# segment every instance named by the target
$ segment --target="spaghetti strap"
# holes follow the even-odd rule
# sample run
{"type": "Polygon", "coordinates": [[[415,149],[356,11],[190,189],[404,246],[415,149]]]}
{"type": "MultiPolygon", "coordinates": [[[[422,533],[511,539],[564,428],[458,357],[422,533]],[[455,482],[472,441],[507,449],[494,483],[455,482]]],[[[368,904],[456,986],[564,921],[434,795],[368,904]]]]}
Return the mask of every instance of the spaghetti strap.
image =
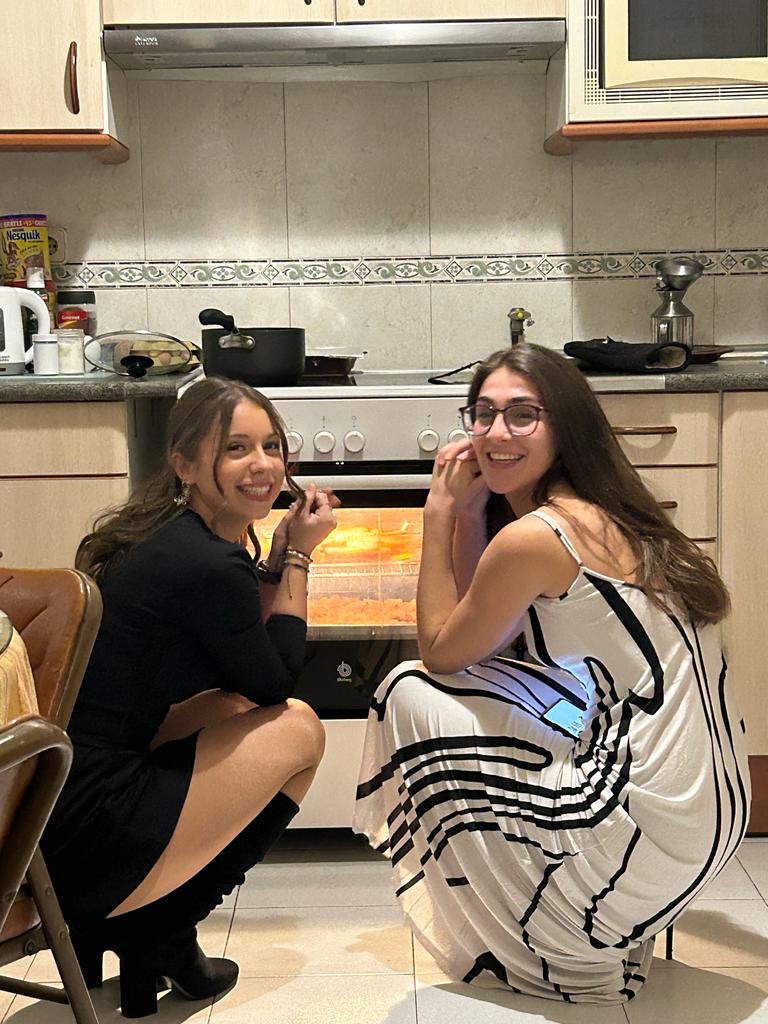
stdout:
{"type": "Polygon", "coordinates": [[[583,568],[583,563],[575,547],[559,523],[550,515],[546,512],[540,509],[535,509],[527,515],[535,516],[548,524],[575,560],[579,568],[583,568]]]}

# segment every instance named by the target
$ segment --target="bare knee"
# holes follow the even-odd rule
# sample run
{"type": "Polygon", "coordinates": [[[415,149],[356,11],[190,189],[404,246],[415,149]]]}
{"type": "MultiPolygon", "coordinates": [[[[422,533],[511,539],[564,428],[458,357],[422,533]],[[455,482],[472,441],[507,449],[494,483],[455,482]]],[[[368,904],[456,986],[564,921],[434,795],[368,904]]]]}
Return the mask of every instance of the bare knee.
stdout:
{"type": "Polygon", "coordinates": [[[292,737],[296,745],[297,751],[304,755],[306,763],[303,767],[314,768],[320,763],[325,749],[325,728],[313,709],[302,700],[291,698],[287,700],[284,714],[288,719],[292,737]]]}

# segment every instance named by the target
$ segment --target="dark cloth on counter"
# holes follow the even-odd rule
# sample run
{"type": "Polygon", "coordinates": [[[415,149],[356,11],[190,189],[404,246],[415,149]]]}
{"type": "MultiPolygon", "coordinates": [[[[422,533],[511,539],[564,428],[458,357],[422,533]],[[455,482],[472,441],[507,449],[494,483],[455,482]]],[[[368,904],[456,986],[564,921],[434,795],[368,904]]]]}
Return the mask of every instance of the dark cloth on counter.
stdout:
{"type": "Polygon", "coordinates": [[[171,706],[212,688],[235,692],[264,707],[281,703],[291,695],[304,661],[306,622],[291,615],[274,615],[262,623],[258,582],[253,561],[245,549],[214,534],[196,513],[188,509],[133,549],[122,563],[107,573],[102,586],[104,616],[68,730],[75,747],[73,766],[43,838],[43,851],[66,916],[108,913],[136,888],[167,846],[179,817],[192,775],[197,735],[165,744],[150,752],[150,744],[171,706]]]}
{"type": "Polygon", "coordinates": [[[601,370],[625,373],[646,373],[677,372],[686,368],[690,362],[692,354],[690,347],[679,342],[643,343],[618,341],[608,337],[604,339],[594,339],[587,341],[575,341],[566,343],[563,348],[565,354],[580,360],[580,368],[587,370],[601,370]]]}

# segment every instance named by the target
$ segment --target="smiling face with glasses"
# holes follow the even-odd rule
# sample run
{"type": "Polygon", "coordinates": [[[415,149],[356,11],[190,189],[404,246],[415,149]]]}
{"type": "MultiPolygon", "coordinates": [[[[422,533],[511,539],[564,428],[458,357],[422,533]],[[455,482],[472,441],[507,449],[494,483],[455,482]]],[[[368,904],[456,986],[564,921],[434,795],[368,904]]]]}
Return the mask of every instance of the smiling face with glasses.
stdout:
{"type": "Polygon", "coordinates": [[[495,493],[506,494],[517,515],[523,514],[534,506],[532,495],[537,483],[552,465],[556,454],[552,429],[537,390],[527,378],[502,367],[490,373],[483,383],[475,403],[461,410],[462,422],[471,440],[478,462],[478,466],[489,489],[495,493]]]}

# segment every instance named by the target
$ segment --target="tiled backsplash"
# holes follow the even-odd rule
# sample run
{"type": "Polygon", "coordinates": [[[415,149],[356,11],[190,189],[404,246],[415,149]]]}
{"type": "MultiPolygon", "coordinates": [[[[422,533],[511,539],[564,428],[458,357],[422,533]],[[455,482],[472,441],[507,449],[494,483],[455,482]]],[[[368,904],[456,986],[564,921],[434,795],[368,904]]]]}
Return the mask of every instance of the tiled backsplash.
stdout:
{"type": "Polygon", "coordinates": [[[0,212],[42,211],[68,231],[68,262],[56,270],[60,283],[96,287],[100,330],[146,326],[191,338],[199,337],[198,310],[218,305],[249,325],[290,323],[307,328],[308,345],[367,348],[366,366],[448,366],[480,356],[508,341],[507,309],[524,305],[537,321],[527,332],[529,339],[557,347],[569,339],[606,335],[647,341],[650,313],[658,303],[653,287],[652,259],[671,251],[696,254],[708,269],[688,294],[700,343],[764,343],[768,315],[768,137],[583,143],[570,159],[543,153],[545,78],[520,66],[511,72],[427,82],[292,82],[131,80],[132,117],[123,134],[132,151],[129,163],[109,168],[78,154],[8,154],[0,156],[0,212]]]}

